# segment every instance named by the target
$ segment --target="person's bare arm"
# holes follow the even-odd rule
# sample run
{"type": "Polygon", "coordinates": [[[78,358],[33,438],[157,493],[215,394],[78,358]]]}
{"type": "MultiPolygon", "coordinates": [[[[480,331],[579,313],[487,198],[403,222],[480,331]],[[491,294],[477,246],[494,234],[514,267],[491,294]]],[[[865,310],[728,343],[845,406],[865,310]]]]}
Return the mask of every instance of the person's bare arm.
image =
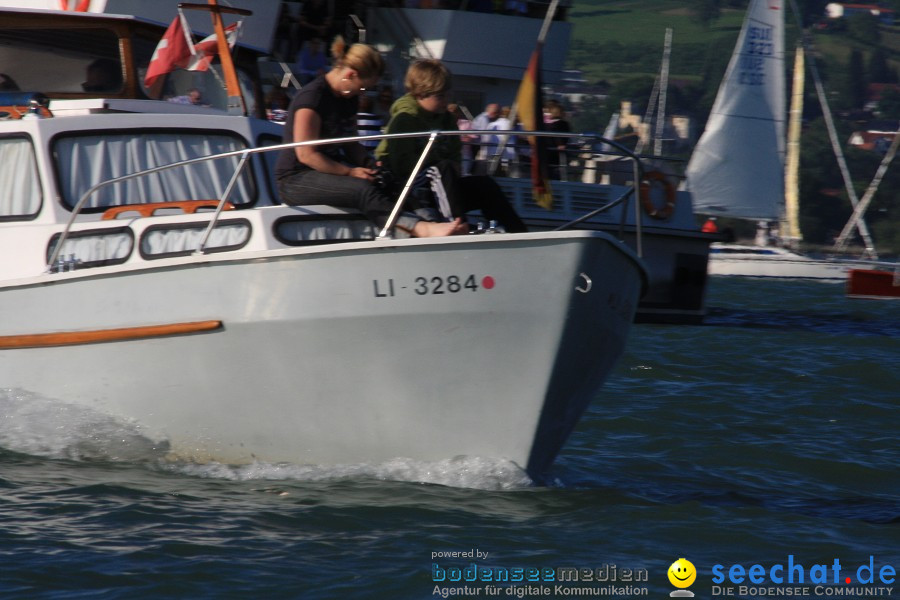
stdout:
{"type": "MultiPolygon", "coordinates": [[[[344,176],[350,176],[368,180],[372,180],[374,176],[374,170],[362,167],[350,167],[332,159],[321,152],[319,146],[308,145],[295,147],[297,159],[302,163],[319,172],[344,176]]],[[[318,114],[310,108],[300,108],[294,116],[293,138],[295,142],[308,141],[320,139],[319,134],[321,126],[321,120],[318,114]]]]}

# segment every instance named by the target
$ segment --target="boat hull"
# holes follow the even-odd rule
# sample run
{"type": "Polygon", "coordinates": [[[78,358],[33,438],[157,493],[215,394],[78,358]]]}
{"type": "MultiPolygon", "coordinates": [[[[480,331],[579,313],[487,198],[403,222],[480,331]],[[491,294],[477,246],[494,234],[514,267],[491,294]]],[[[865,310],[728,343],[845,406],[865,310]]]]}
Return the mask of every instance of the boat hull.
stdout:
{"type": "Polygon", "coordinates": [[[848,297],[857,298],[888,299],[900,298],[900,270],[895,267],[894,271],[874,269],[851,269],[848,275],[846,292],[848,297]]]}
{"type": "Polygon", "coordinates": [[[649,276],[648,287],[637,308],[636,323],[651,323],[700,324],[706,314],[705,301],[708,256],[710,243],[715,238],[699,231],[696,225],[689,195],[679,193],[672,216],[663,220],[643,216],[640,245],[636,240],[634,208],[630,203],[596,215],[573,226],[571,222],[626,193],[627,188],[615,185],[552,181],[555,203],[551,212],[533,203],[530,179],[512,178],[496,178],[504,192],[530,229],[536,231],[555,230],[560,227],[602,231],[621,238],[633,249],[641,248],[649,276]]]}
{"type": "Polygon", "coordinates": [[[846,280],[848,270],[853,266],[854,261],[829,260],[812,258],[777,247],[764,247],[725,245],[712,245],[707,269],[710,276],[736,276],[791,279],[806,279],[837,282],[846,280]]]}
{"type": "Polygon", "coordinates": [[[535,475],[547,469],[622,352],[642,286],[643,269],[632,253],[604,233],[575,232],[562,234],[487,235],[436,241],[369,242],[298,250],[253,253],[244,257],[214,255],[161,262],[160,266],[64,274],[0,287],[0,309],[19,318],[0,330],[0,380],[3,384],[136,423],[148,438],[167,442],[174,457],[241,464],[250,461],[332,464],[381,461],[396,457],[436,460],[465,455],[509,459],[535,475]],[[94,331],[101,339],[85,342],[63,336],[94,331]],[[151,327],[186,324],[187,331],[169,334],[151,327]],[[127,331],[123,339],[103,338],[110,330],[127,331]]]}

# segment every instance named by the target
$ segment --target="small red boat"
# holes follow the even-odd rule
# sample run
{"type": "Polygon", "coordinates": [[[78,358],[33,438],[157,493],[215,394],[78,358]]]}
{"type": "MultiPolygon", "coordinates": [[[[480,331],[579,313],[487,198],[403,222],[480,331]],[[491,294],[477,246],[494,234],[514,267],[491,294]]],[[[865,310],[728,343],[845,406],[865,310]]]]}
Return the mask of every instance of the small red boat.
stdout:
{"type": "Polygon", "coordinates": [[[848,297],[857,298],[875,298],[879,299],[890,298],[900,298],[900,264],[892,269],[888,268],[870,269],[849,269],[846,292],[848,297]]]}

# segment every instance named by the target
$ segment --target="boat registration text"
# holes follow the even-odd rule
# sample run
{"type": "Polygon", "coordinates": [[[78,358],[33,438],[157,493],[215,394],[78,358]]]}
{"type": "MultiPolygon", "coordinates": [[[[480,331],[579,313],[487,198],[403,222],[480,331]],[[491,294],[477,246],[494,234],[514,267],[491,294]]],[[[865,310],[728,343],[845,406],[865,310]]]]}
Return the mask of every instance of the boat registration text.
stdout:
{"type": "Polygon", "coordinates": [[[453,294],[493,289],[496,284],[495,279],[490,275],[479,277],[473,274],[467,275],[429,276],[416,277],[407,284],[400,283],[391,278],[383,280],[373,280],[374,297],[378,298],[391,297],[406,291],[422,296],[429,295],[436,295],[453,294]]]}

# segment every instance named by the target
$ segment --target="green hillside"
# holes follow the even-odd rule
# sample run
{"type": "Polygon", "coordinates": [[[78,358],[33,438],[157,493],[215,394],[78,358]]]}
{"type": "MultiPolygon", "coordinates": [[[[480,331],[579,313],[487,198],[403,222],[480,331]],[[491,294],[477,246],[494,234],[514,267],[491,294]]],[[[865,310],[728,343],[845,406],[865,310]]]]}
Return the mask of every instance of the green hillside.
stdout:
{"type": "MultiPolygon", "coordinates": [[[[697,81],[704,76],[704,70],[715,64],[724,69],[740,29],[747,1],[735,0],[729,3],[732,7],[720,6],[718,17],[703,24],[698,17],[695,8],[706,3],[700,0],[575,0],[568,17],[574,28],[568,63],[571,68],[581,69],[590,82],[606,81],[611,84],[641,74],[653,76],[658,72],[666,27],[673,29],[673,48],[671,58],[671,77],[676,80],[697,81]]],[[[900,26],[888,27],[880,26],[875,40],[864,31],[820,32],[816,29],[813,40],[825,65],[835,62],[845,65],[853,48],[862,50],[865,59],[877,47],[885,51],[892,67],[900,69],[900,26]]],[[[816,0],[798,3],[807,25],[823,18],[824,2],[816,0]]],[[[796,18],[789,9],[786,13],[786,49],[793,46],[797,37],[796,18]]]]}
{"type": "Polygon", "coordinates": [[[597,0],[579,0],[573,6],[569,19],[575,25],[569,56],[569,63],[572,68],[582,69],[589,81],[606,81],[614,83],[623,78],[641,74],[655,75],[659,68],[666,28],[673,28],[672,78],[695,79],[700,76],[699,66],[704,63],[710,49],[724,45],[733,45],[740,30],[744,10],[723,9],[721,18],[709,27],[705,27],[697,21],[687,7],[689,3],[682,0],[635,0],[616,2],[597,0]]]}

